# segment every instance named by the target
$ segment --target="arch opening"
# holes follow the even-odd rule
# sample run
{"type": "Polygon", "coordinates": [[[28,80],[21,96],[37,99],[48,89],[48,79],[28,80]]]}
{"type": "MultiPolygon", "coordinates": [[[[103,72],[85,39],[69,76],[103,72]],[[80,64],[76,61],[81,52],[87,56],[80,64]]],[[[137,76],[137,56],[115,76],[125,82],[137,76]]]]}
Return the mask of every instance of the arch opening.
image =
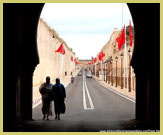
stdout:
{"type": "MultiPolygon", "coordinates": [[[[136,88],[135,90],[136,83],[134,71],[130,66],[130,60],[133,54],[127,50],[133,51],[134,43],[132,47],[130,47],[129,42],[129,26],[126,26],[126,42],[120,50],[118,48],[118,44],[116,40],[122,33],[121,24],[120,25],[120,29],[114,28],[111,32],[111,36],[107,39],[105,44],[101,45],[100,49],[105,53],[105,57],[103,59],[103,74],[101,77],[101,62],[98,57],[99,53],[95,56],[90,58],[84,59],[76,58],[77,53],[72,51],[75,49],[69,47],[69,44],[60,37],[59,38],[60,33],[57,33],[55,28],[56,27],[52,28],[46,24],[52,24],[49,22],[45,22],[46,18],[45,17],[43,21],[42,17],[39,21],[38,30],[38,36],[37,40],[40,59],[40,64],[36,68],[34,73],[33,82],[33,89],[39,97],[41,103],[41,96],[37,88],[44,82],[47,75],[50,75],[53,85],[55,82],[55,78],[60,77],[61,63],[60,54],[55,52],[59,46],[63,43],[65,49],[66,55],[64,55],[64,62],[62,72],[62,83],[65,84],[70,81],[71,77],[71,71],[73,76],[77,76],[75,80],[81,81],[80,72],[82,72],[81,75],[83,75],[83,68],[87,69],[87,71],[91,72],[94,78],[94,79],[98,79],[104,82],[105,84],[113,89],[116,89],[115,92],[119,92],[121,96],[126,93],[125,97],[131,99],[134,103],[135,94],[136,88]],[[97,63],[89,64],[96,56],[97,60],[97,63]],[[71,56],[79,62],[81,64],[78,64],[71,60],[71,56]],[[129,69],[131,68],[130,75],[130,81],[129,78],[129,69]],[[118,55],[119,59],[115,60],[118,55]],[[122,52],[125,55],[121,56],[122,52]],[[129,84],[130,86],[130,92],[129,89],[129,84]],[[67,76],[65,75],[67,71],[67,76]],[[112,61],[109,59],[112,58],[112,61]],[[123,81],[120,80],[123,78],[123,81]],[[123,65],[122,67],[121,62],[123,65]]],[[[132,115],[128,117],[128,120],[135,118],[135,105],[133,105],[126,114],[132,113],[132,115]]],[[[41,109],[40,105],[40,111],[38,116],[38,110],[33,112],[33,118],[38,120],[42,118],[41,109]]],[[[92,89],[87,83],[88,90],[90,89],[91,96],[95,95],[97,94],[92,93],[92,89]]],[[[74,101],[80,99],[82,103],[82,93],[81,92],[81,96],[73,101],[70,102],[77,102],[79,101],[74,101]]],[[[79,107],[84,109],[83,104],[79,103],[79,107]]],[[[68,92],[69,96],[73,96],[72,92],[68,92]]],[[[77,90],[80,92],[83,89],[81,84],[81,89],[77,90]]],[[[74,112],[67,110],[69,111],[67,115],[74,112]]],[[[63,22],[62,27],[66,27],[63,22]]],[[[71,103],[68,101],[66,101],[66,104],[71,103]]],[[[81,49],[79,45],[78,46],[79,51],[81,49]]],[[[73,91],[69,89],[70,86],[68,86],[68,90],[73,91]]],[[[61,21],[66,22],[66,19],[61,21]]],[[[72,109],[76,108],[70,107],[72,109]]],[[[36,97],[36,101],[38,100],[36,97]]],[[[106,110],[104,113],[108,111],[106,110]]],[[[76,88],[71,89],[77,89],[76,88]]],[[[121,15],[120,18],[121,20],[121,15]]],[[[107,18],[106,21],[107,23],[107,18]]],[[[128,22],[129,24],[129,19],[128,22]]],[[[132,30],[134,33],[133,29],[132,30]]],[[[91,82],[86,82],[89,83],[91,82]]],[[[100,99],[100,94],[99,97],[100,99]]],[[[109,120],[110,116],[108,119],[109,120]]]]}
{"type": "MultiPolygon", "coordinates": [[[[4,37],[3,42],[4,47],[3,54],[3,70],[3,127],[3,131],[26,131],[31,129],[24,129],[19,126],[24,124],[20,121],[28,120],[32,120],[32,77],[34,69],[38,62],[36,39],[36,32],[38,21],[42,8],[44,4],[18,4],[4,3],[3,8],[4,17],[3,21],[4,21],[3,33],[4,37]],[[9,95],[8,93],[9,90],[11,90],[9,95]],[[12,64],[12,70],[10,69],[12,64]],[[21,125],[17,125],[18,122],[21,125]]],[[[160,129],[160,112],[159,114],[160,106],[160,83],[159,76],[160,70],[159,65],[160,59],[159,55],[160,43],[160,33],[159,35],[160,27],[160,21],[159,23],[160,15],[160,4],[128,4],[130,10],[133,18],[135,31],[135,44],[134,51],[132,59],[131,64],[134,68],[136,75],[136,95],[137,99],[136,106],[136,119],[141,121],[137,128],[144,129],[160,129]],[[147,27],[143,27],[142,22],[148,21],[147,27]],[[142,33],[142,29],[147,32],[145,35],[142,33]],[[153,60],[153,64],[151,66],[151,60],[153,60]],[[146,43],[149,46],[146,49],[146,43]],[[150,40],[143,40],[146,39],[152,39],[150,40]],[[155,18],[152,21],[151,18],[155,18]],[[151,28],[149,32],[149,27],[151,28]]],[[[31,124],[35,122],[31,122],[31,124]]]]}

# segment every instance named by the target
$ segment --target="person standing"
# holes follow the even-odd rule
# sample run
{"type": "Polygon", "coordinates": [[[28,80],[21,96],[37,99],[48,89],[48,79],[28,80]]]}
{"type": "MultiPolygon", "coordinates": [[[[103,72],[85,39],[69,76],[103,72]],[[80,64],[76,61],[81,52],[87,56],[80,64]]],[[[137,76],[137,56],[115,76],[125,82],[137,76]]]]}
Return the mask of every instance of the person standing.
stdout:
{"type": "Polygon", "coordinates": [[[56,78],[56,84],[53,85],[52,90],[54,101],[54,109],[56,117],[55,118],[56,120],[60,120],[60,116],[61,112],[63,115],[65,112],[66,107],[64,102],[66,97],[66,91],[64,85],[60,83],[60,79],[58,78],[56,78]]]}
{"type": "Polygon", "coordinates": [[[73,74],[71,78],[71,82],[73,85],[74,79],[73,74]]]}
{"type": "Polygon", "coordinates": [[[40,92],[42,97],[42,113],[44,116],[43,117],[43,121],[46,117],[47,115],[47,120],[49,120],[49,115],[52,116],[51,101],[50,97],[51,95],[53,85],[50,83],[50,78],[48,75],[46,78],[46,82],[42,84],[41,85],[39,89],[40,92]]]}

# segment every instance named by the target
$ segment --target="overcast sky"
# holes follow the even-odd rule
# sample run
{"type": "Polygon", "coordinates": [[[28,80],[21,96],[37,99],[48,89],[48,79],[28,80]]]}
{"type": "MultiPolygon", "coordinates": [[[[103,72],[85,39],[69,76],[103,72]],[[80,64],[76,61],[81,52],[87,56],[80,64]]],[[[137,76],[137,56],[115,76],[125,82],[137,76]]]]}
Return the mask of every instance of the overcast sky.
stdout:
{"type": "MultiPolygon", "coordinates": [[[[102,48],[109,40],[114,28],[122,29],[122,4],[120,3],[47,3],[44,7],[41,14],[41,18],[52,28],[56,30],[60,37],[66,42],[68,46],[72,48],[76,55],[80,59],[91,59],[91,56],[96,57],[99,52],[100,52],[102,48]]],[[[126,4],[123,4],[123,25],[125,22],[125,25],[129,25],[129,20],[131,20],[131,24],[133,25],[131,16],[128,8],[126,4]]]]}

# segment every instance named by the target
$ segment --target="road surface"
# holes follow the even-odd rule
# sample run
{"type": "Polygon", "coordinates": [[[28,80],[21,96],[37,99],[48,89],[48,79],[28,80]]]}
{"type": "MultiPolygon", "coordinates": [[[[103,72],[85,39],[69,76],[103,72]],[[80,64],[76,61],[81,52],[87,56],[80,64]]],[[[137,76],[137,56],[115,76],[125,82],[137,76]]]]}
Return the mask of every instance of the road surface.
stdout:
{"type": "MultiPolygon", "coordinates": [[[[42,116],[41,109],[41,104],[34,108],[33,111],[33,117],[34,121],[28,122],[28,128],[24,129],[26,130],[35,131],[66,132],[83,132],[87,131],[92,132],[99,132],[115,130],[122,130],[126,128],[126,125],[130,125],[130,121],[135,118],[135,103],[125,98],[120,96],[99,84],[95,79],[91,78],[86,78],[85,75],[86,74],[85,70],[83,70],[83,74],[84,75],[75,77],[75,80],[73,84],[69,84],[66,88],[67,97],[65,101],[66,105],[66,113],[61,115],[61,120],[59,121],[54,119],[55,116],[50,116],[49,119],[51,120],[42,120],[43,114],[42,116]]],[[[53,107],[53,102],[52,105],[53,107]]],[[[54,110],[53,113],[54,115],[54,110]]]]}

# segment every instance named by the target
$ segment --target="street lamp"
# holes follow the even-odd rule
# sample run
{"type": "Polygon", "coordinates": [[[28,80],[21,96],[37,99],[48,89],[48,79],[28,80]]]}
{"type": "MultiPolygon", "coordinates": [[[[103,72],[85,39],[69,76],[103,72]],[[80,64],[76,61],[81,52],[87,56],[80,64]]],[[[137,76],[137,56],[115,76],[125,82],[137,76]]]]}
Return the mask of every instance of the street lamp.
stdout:
{"type": "Polygon", "coordinates": [[[105,82],[107,82],[107,63],[105,63],[105,82]]]}
{"type": "Polygon", "coordinates": [[[113,87],[113,73],[112,64],[113,60],[111,56],[110,58],[111,70],[110,69],[111,75],[111,84],[113,87]]]}
{"type": "Polygon", "coordinates": [[[97,77],[99,77],[99,62],[97,65],[97,77]]]}
{"type": "Polygon", "coordinates": [[[108,71],[108,84],[110,84],[110,70],[111,72],[110,67],[110,59],[109,61],[108,65],[109,63],[108,68],[109,68],[108,71]]]}
{"type": "Polygon", "coordinates": [[[131,57],[130,52],[131,54],[131,50],[130,47],[128,51],[129,53],[129,92],[131,92],[131,72],[130,61],[131,57]]]}
{"type": "Polygon", "coordinates": [[[122,71],[123,63],[123,53],[120,54],[121,58],[121,89],[123,89],[123,69],[122,71]]]}
{"type": "Polygon", "coordinates": [[[105,65],[105,80],[107,84],[107,62],[105,65]]]}
{"type": "Polygon", "coordinates": [[[117,86],[117,65],[118,57],[117,56],[115,57],[116,63],[116,88],[117,86]]]}
{"type": "Polygon", "coordinates": [[[111,65],[112,57],[111,55],[108,61],[108,65],[109,63],[108,68],[108,82],[110,85],[111,79],[111,65]]]}

